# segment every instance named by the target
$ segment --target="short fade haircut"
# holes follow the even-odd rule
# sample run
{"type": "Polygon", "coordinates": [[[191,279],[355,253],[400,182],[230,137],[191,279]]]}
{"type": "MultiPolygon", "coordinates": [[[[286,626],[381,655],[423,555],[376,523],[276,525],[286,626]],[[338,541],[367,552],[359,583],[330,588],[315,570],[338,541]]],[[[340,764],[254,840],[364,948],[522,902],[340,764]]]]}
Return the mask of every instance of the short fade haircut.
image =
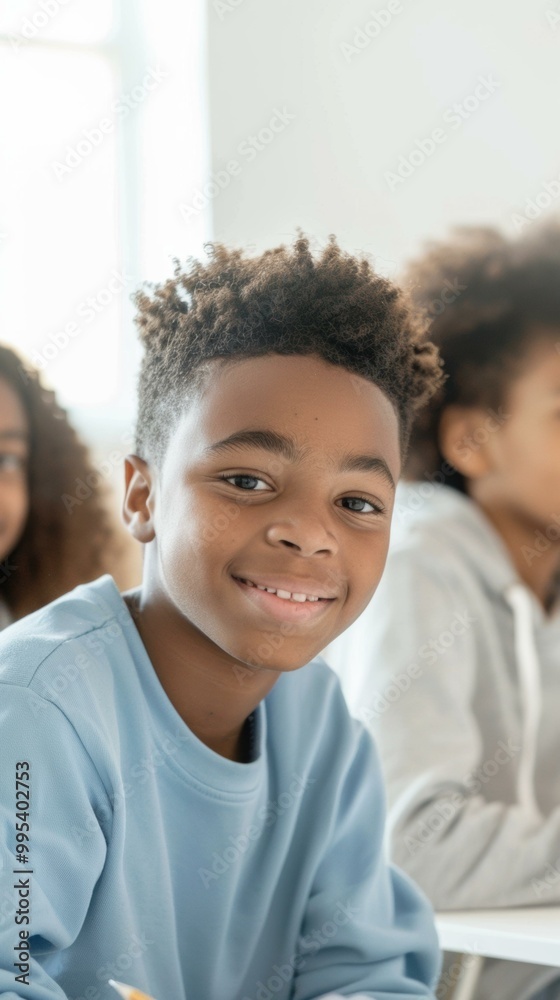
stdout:
{"type": "Polygon", "coordinates": [[[448,240],[430,243],[424,255],[409,266],[405,278],[412,300],[430,321],[429,336],[439,349],[447,379],[414,425],[404,476],[408,479],[438,478],[462,492],[466,492],[466,479],[444,460],[439,448],[439,430],[443,411],[450,405],[469,407],[498,408],[505,403],[508,390],[513,380],[522,374],[528,352],[542,334],[560,342],[560,219],[553,219],[537,225],[516,237],[508,237],[492,227],[456,227],[448,240]]]}
{"type": "Polygon", "coordinates": [[[436,349],[425,339],[425,323],[419,318],[404,293],[388,280],[375,274],[367,258],[354,256],[342,251],[333,235],[318,256],[312,255],[309,239],[300,233],[291,247],[280,246],[253,257],[219,243],[206,245],[207,263],[191,258],[184,267],[175,259],[173,278],[138,292],[135,297],[138,312],[136,320],[145,352],[139,376],[136,445],[138,456],[159,466],[171,435],[190,398],[202,389],[216,359],[224,363],[273,354],[292,355],[316,355],[374,383],[387,394],[399,416],[401,452],[405,454],[413,416],[440,385],[442,375],[436,349]]]}

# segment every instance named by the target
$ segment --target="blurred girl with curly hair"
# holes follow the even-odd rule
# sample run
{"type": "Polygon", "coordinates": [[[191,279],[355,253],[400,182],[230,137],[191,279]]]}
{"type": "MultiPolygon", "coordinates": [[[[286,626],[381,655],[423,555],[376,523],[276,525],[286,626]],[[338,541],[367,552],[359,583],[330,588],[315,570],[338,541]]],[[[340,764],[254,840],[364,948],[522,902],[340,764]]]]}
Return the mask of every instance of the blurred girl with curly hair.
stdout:
{"type": "Polygon", "coordinates": [[[86,448],[71,425],[64,410],[57,402],[53,391],[43,386],[38,372],[9,347],[0,344],[0,628],[43,606],[79,584],[93,580],[113,566],[120,553],[120,544],[107,504],[107,490],[101,484],[95,487],[84,501],[69,503],[79,481],[92,483],[100,478],[95,473],[86,448]]]}

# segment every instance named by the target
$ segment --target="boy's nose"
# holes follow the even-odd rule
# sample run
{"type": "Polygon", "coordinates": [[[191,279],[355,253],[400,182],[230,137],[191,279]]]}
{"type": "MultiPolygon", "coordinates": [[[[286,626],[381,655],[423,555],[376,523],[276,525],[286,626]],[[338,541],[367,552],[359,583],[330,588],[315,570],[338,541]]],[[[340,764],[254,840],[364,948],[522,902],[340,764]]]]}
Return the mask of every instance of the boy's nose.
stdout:
{"type": "Polygon", "coordinates": [[[338,543],[333,533],[326,528],[317,517],[306,516],[301,518],[287,519],[275,523],[269,526],[266,531],[267,540],[272,544],[276,545],[281,544],[298,550],[302,555],[309,556],[323,553],[334,554],[338,552],[338,543]]]}

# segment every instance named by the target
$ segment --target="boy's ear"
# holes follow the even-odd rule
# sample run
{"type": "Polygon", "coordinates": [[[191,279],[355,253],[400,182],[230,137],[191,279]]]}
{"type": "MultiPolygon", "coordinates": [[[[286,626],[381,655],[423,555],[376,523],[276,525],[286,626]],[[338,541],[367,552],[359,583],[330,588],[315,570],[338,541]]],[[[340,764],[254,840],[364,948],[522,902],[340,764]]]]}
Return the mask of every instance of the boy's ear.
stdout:
{"type": "Polygon", "coordinates": [[[444,410],[440,419],[439,434],[439,449],[445,460],[467,479],[480,479],[492,471],[493,465],[491,440],[492,434],[488,428],[489,419],[487,410],[471,407],[449,405],[444,410]]]}
{"type": "Polygon", "coordinates": [[[122,511],[123,520],[128,529],[135,539],[144,544],[151,541],[156,537],[153,522],[154,481],[148,463],[137,455],[129,454],[124,458],[125,480],[125,493],[122,511]]]}

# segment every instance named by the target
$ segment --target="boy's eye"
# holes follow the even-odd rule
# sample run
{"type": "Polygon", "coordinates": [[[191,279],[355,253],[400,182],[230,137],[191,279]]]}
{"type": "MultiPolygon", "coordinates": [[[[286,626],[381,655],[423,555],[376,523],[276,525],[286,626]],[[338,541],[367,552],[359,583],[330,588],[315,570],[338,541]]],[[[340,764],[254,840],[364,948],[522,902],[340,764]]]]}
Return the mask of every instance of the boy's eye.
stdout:
{"type": "MultiPolygon", "coordinates": [[[[356,513],[373,514],[383,514],[385,511],[381,505],[376,504],[364,497],[358,496],[352,497],[344,497],[341,502],[346,502],[359,505],[346,508],[356,513]],[[369,510],[364,508],[369,506],[369,510]]],[[[262,492],[262,489],[253,489],[250,484],[259,483],[264,483],[265,488],[267,484],[263,480],[251,475],[242,474],[227,476],[219,476],[222,480],[227,482],[234,481],[234,485],[245,491],[258,492],[262,492]]]]}
{"type": "Polygon", "coordinates": [[[264,480],[254,476],[238,474],[239,475],[226,476],[222,476],[219,478],[227,482],[234,480],[240,481],[234,484],[244,490],[256,492],[258,490],[251,490],[251,487],[246,484],[249,483],[264,483],[264,480]]]}
{"type": "Polygon", "coordinates": [[[357,497],[344,497],[342,501],[347,501],[351,503],[364,504],[371,508],[371,510],[364,510],[363,506],[348,508],[354,512],[370,514],[370,513],[379,514],[384,513],[384,509],[381,505],[375,504],[371,501],[363,497],[355,496],[357,497]]]}

